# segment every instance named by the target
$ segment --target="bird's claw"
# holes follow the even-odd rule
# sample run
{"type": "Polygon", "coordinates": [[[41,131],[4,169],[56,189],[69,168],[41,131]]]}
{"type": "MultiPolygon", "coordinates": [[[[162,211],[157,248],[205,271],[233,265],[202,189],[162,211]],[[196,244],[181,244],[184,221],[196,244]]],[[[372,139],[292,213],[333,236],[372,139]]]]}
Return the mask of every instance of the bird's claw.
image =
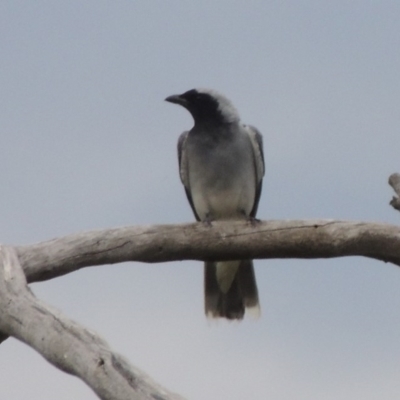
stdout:
{"type": "Polygon", "coordinates": [[[259,225],[257,224],[261,223],[261,220],[254,217],[248,217],[247,221],[248,219],[248,221],[253,227],[259,225]]]}

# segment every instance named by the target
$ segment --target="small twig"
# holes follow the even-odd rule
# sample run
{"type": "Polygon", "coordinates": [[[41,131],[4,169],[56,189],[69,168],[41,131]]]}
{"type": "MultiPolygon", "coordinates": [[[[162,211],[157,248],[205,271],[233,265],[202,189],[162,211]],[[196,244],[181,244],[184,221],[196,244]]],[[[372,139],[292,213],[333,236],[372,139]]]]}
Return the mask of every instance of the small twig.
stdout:
{"type": "Polygon", "coordinates": [[[394,196],[393,197],[389,204],[394,208],[399,211],[400,211],[400,174],[398,173],[393,173],[389,178],[388,184],[389,182],[389,184],[393,189],[396,193],[398,197],[394,196]]]}

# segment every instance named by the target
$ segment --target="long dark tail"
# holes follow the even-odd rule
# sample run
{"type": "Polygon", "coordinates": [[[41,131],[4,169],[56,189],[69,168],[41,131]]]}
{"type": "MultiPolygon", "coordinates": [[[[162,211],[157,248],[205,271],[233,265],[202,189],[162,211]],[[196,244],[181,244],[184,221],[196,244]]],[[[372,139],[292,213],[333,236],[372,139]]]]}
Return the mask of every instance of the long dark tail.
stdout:
{"type": "Polygon", "coordinates": [[[258,293],[252,260],[242,260],[238,268],[237,272],[229,289],[226,293],[222,292],[218,283],[216,273],[216,262],[205,262],[205,312],[208,317],[215,318],[242,319],[246,309],[258,316],[260,311],[258,297],[258,293]]]}

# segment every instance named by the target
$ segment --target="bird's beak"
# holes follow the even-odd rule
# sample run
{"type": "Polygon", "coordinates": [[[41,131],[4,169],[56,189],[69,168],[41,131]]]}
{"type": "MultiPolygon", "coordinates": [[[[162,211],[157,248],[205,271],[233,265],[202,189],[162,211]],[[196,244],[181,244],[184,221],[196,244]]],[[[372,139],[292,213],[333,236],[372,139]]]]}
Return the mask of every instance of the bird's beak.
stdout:
{"type": "Polygon", "coordinates": [[[172,95],[165,98],[165,101],[176,104],[180,105],[184,107],[186,107],[187,103],[187,100],[183,98],[179,95],[172,95]]]}

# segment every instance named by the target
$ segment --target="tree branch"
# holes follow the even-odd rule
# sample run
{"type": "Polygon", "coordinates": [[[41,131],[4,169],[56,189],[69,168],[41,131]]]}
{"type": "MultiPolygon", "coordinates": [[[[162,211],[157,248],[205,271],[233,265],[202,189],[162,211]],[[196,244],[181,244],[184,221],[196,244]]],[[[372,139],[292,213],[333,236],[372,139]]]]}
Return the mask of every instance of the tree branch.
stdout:
{"type": "Polygon", "coordinates": [[[69,273],[84,267],[130,261],[136,261],[153,263],[177,260],[221,260],[255,258],[328,258],[348,256],[364,256],[395,264],[400,266],[400,227],[387,224],[331,220],[300,220],[296,221],[261,221],[255,224],[244,221],[225,221],[213,222],[211,227],[201,223],[129,227],[94,231],[76,234],[32,245],[15,247],[28,282],[46,280],[69,273]]]}
{"type": "MultiPolygon", "coordinates": [[[[94,231],[71,235],[28,246],[8,247],[0,246],[0,343],[8,337],[12,336],[28,344],[59,369],[79,377],[89,385],[102,400],[177,400],[182,398],[163,389],[142,372],[131,366],[120,356],[112,352],[101,338],[68,319],[36,298],[27,286],[27,282],[42,281],[66,274],[84,267],[130,261],[157,262],[180,260],[223,260],[257,258],[326,258],[350,256],[365,256],[400,266],[400,227],[387,224],[346,221],[322,220],[300,220],[296,221],[261,221],[257,223],[238,221],[213,222],[211,226],[201,223],[188,224],[128,227],[94,231]]],[[[398,196],[389,203],[400,212],[400,174],[392,174],[388,180],[398,196]]]]}
{"type": "Polygon", "coordinates": [[[393,197],[389,204],[394,208],[399,211],[400,211],[400,174],[396,173],[393,173],[389,178],[389,184],[393,189],[397,195],[399,197],[393,196],[393,197]]]}
{"type": "Polygon", "coordinates": [[[160,388],[142,373],[130,366],[122,358],[111,351],[103,340],[54,311],[33,296],[27,287],[26,280],[30,282],[49,279],[69,273],[84,267],[129,261],[158,262],[189,259],[194,260],[221,260],[255,258],[327,258],[349,256],[364,256],[400,265],[400,227],[387,224],[346,221],[322,220],[301,220],[297,221],[262,221],[255,223],[244,221],[225,221],[213,222],[211,226],[201,223],[129,227],[94,231],[71,235],[32,245],[13,248],[0,247],[0,329],[2,340],[8,335],[18,338],[37,350],[49,361],[62,370],[80,377],[103,399],[178,399],[160,388]]]}
{"type": "Polygon", "coordinates": [[[183,398],[172,394],[163,389],[142,372],[132,367],[119,355],[112,352],[106,343],[95,334],[81,327],[76,323],[68,319],[39,300],[34,296],[27,286],[25,277],[14,249],[10,247],[0,246],[0,329],[5,339],[5,334],[12,336],[24,342],[36,350],[51,363],[58,368],[68,373],[78,376],[90,386],[102,400],[177,400],[183,398]]]}

